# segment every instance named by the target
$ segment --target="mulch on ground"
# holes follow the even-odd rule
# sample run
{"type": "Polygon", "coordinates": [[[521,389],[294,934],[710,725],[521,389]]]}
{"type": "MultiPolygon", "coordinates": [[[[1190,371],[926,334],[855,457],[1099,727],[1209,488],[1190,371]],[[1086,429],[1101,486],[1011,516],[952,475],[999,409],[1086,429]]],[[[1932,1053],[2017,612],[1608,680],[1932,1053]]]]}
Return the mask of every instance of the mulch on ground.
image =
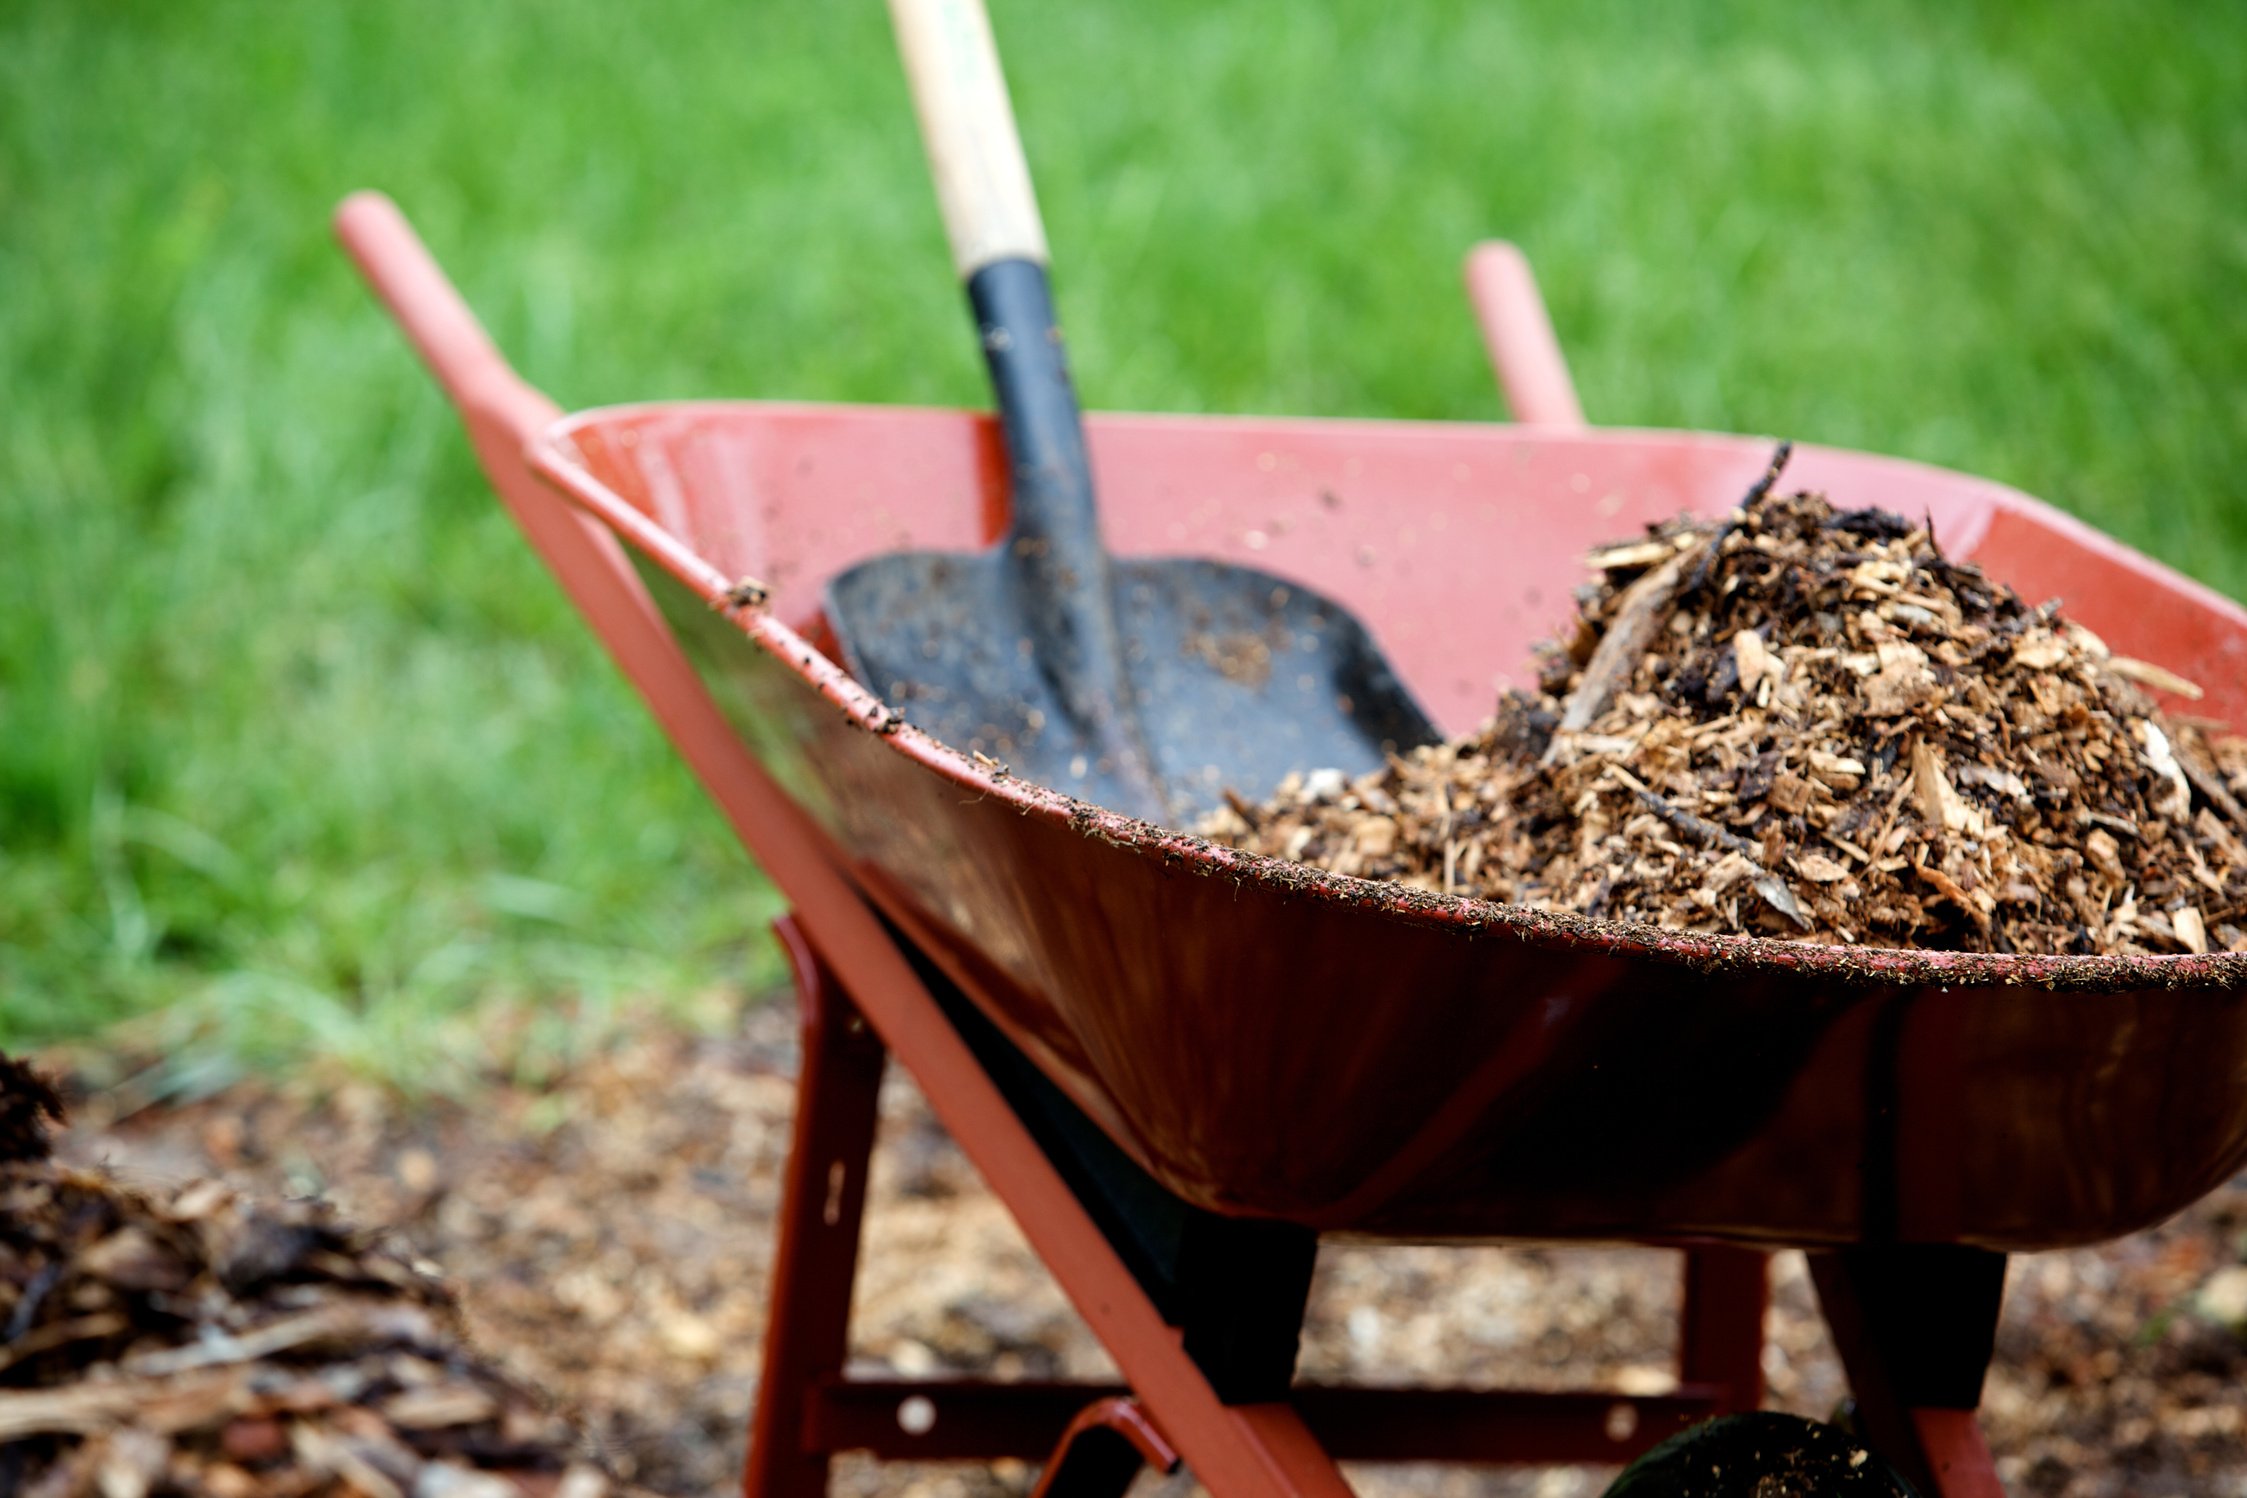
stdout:
{"type": "Polygon", "coordinates": [[[102,1171],[69,1167],[46,1157],[46,1127],[60,1116],[59,1101],[34,1073],[0,1056],[0,1216],[0,1492],[45,1498],[606,1498],[617,1489],[576,1428],[544,1397],[500,1371],[468,1344],[456,1300],[432,1266],[386,1247],[316,1199],[252,1201],[210,1177],[143,1193],[102,1171]]]}
{"type": "Polygon", "coordinates": [[[1931,525],[1875,510],[1837,511],[1818,495],[1777,491],[1784,452],[1743,506],[1720,519],[1682,517],[1593,553],[1573,635],[1548,645],[1539,689],[1506,694],[1489,724],[1467,739],[1415,750],[1350,783],[1333,771],[1294,776],[1266,805],[1234,801],[1204,826],[1223,842],[1365,878],[1681,930],[1757,934],[1829,943],[1997,952],[2118,954],[2247,950],[2247,746],[2159,712],[2144,687],[2195,699],[2200,688],[2156,664],[2121,657],[2050,603],[2032,604],[1944,551],[1931,525]]]}
{"type": "MultiPolygon", "coordinates": [[[[406,1252],[444,1266],[477,1347],[513,1380],[552,1392],[576,1413],[612,1470],[660,1494],[718,1496],[735,1490],[756,1369],[795,1059],[791,1005],[755,1006],[737,1036],[696,1040],[651,1027],[547,1087],[497,1087],[471,1104],[401,1105],[375,1089],[346,1086],[319,1096],[251,1086],[182,1108],[137,1107],[130,1088],[81,1100],[62,1150],[75,1166],[103,1162],[125,1185],[154,1188],[211,1174],[266,1195],[323,1191],[356,1221],[390,1227],[406,1252]]],[[[2164,1227],[2100,1249],[2022,1257],[2015,1263],[1984,1420],[2012,1491],[2024,1498],[2183,1498],[2247,1485],[2247,1347],[2227,1323],[2247,1323],[2247,1185],[2232,1185],[2164,1227]]],[[[1677,1290],[1674,1255],[1635,1249],[1343,1248],[1323,1251],[1301,1360],[1305,1376],[1657,1391],[1668,1381],[1677,1290]]],[[[866,1371],[1101,1378],[1113,1369],[910,1086],[892,1075],[873,1183],[853,1348],[866,1371]]],[[[1767,1361],[1774,1406],[1824,1417],[1844,1392],[1797,1255],[1778,1255],[1767,1361]]],[[[1592,1498],[1611,1471],[1483,1472],[1383,1468],[1352,1472],[1366,1493],[1592,1498]]],[[[1027,1490],[1029,1467],[883,1469],[845,1458],[836,1491],[983,1498],[1027,1490]]]]}

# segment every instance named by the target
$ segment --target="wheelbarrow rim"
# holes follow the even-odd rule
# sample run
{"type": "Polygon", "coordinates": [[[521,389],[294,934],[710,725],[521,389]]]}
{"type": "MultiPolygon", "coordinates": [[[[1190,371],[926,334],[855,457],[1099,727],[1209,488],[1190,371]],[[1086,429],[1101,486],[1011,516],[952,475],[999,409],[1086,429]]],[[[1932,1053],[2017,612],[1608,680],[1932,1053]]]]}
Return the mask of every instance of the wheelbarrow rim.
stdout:
{"type": "MultiPolygon", "coordinates": [[[[1841,945],[1722,933],[1692,933],[1417,888],[1330,871],[1224,845],[1084,802],[978,761],[915,728],[797,631],[763,608],[728,602],[735,583],[593,475],[574,444],[579,429],[639,413],[734,409],[813,409],[809,403],[633,402],[583,410],[561,417],[528,446],[528,463],[546,482],[656,563],[839,708],[855,727],[888,741],[893,750],[961,787],[1119,848],[1207,877],[1254,882],[1294,895],[1414,925],[1706,972],[1798,974],[1810,983],[1942,988],[2029,987],[2092,993],[2174,989],[2230,989],[2247,983],[2247,953],[2109,955],[2007,954],[1841,945]]],[[[1569,433],[1570,440],[1753,440],[1722,433],[1604,428],[1569,433]]],[[[1914,467],[1932,467],[1881,455],[1864,455],[1914,467]]]]}

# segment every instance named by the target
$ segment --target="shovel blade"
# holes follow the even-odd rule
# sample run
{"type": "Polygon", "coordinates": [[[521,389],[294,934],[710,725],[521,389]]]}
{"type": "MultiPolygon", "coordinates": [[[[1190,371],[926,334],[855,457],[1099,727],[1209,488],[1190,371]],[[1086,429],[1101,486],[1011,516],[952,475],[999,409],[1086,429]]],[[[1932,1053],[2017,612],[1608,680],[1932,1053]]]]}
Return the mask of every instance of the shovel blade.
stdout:
{"type": "Polygon", "coordinates": [[[1114,559],[1111,586],[1128,703],[1155,784],[1128,772],[1137,757],[1118,737],[1135,726],[1081,722],[1040,662],[1038,641],[1013,599],[1007,558],[998,552],[890,554],[859,565],[830,585],[825,606],[852,673],[907,720],[955,748],[1002,760],[1016,774],[1081,799],[1169,825],[1184,825],[1221,804],[1227,789],[1253,801],[1268,795],[1290,771],[1341,770],[1348,777],[1380,767],[1388,753],[1435,741],[1438,731],[1392,670],[1362,623],[1307,587],[1258,570],[1194,559],[1114,559]]]}

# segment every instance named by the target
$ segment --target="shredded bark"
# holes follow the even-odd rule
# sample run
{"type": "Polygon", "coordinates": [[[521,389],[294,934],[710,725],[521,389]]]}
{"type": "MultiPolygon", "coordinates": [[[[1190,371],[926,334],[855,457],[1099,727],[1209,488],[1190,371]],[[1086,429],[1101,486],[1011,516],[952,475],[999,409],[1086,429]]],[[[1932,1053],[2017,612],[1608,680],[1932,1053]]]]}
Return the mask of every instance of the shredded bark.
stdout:
{"type": "MultiPolygon", "coordinates": [[[[795,1100],[795,1008],[786,1000],[755,1004],[720,1034],[688,1035],[650,1014],[626,1023],[616,1045],[535,1083],[505,1080],[471,1099],[405,1105],[353,1081],[319,1091],[252,1080],[211,1098],[151,1107],[82,1079],[79,1127],[59,1143],[66,1159],[107,1159],[136,1179],[222,1173],[244,1190],[271,1196],[318,1178],[356,1220],[385,1223],[449,1271],[484,1349],[584,1414],[607,1456],[632,1481],[677,1498],[738,1496],[744,1436],[760,1363],[781,1171],[795,1100]]],[[[2247,1178],[2152,1230],[2101,1246],[2022,1256],[2010,1276],[1981,1418],[2012,1498],[2147,1498],[2247,1492],[2247,1178]]],[[[1303,1379],[1664,1392],[1675,1387],[1679,1265],[1672,1251],[1594,1246],[1505,1248],[1326,1242],[1301,1341],[1303,1379]]],[[[885,1085],[850,1342],[856,1375],[1114,1379],[1114,1369],[1025,1241],[897,1067],[885,1085]]],[[[1771,1407],[1827,1419],[1848,1392],[1799,1253],[1775,1254],[1765,1367],[1771,1407]]],[[[842,1498],[1022,1498],[1035,1473],[1023,1466],[892,1466],[839,1457],[830,1491],[842,1498]]],[[[1459,1473],[1439,1467],[1373,1466],[1349,1474],[1362,1498],[1461,1498],[1459,1473]]],[[[1485,1475],[1476,1498],[1600,1493],[1613,1470],[1485,1475]]],[[[103,1050],[102,1074],[129,1077],[139,1063],[103,1050]]]]}
{"type": "MultiPolygon", "coordinates": [[[[616,1490],[569,1424],[531,1391],[499,1374],[468,1347],[452,1295],[429,1269],[378,1248],[314,1201],[259,1206],[208,1180],[154,1198],[129,1191],[104,1175],[37,1160],[0,1166],[0,1492],[48,1497],[193,1494],[235,1498],[498,1498],[517,1493],[599,1498],[616,1490]]],[[[16,1078],[0,1078],[0,1097],[14,1115],[16,1078]]]]}
{"type": "Polygon", "coordinates": [[[1331,771],[1291,777],[1268,804],[1221,809],[1201,829],[1217,841],[1341,872],[1439,891],[1705,933],[1752,933],[1831,943],[2041,954],[2247,951],[2247,745],[2205,724],[2165,719],[2140,684],[2193,697],[2199,688],[2161,665],[2116,657],[2091,632],[1943,554],[1931,528],[1879,510],[1836,511],[1821,495],[1772,493],[1783,452],[1742,506],[1718,521],[1684,516],[1594,553],[1573,636],[1546,646],[1538,690],[1508,693],[1476,735],[1415,751],[1352,783],[1331,771]]]}
{"type": "MultiPolygon", "coordinates": [[[[138,1108],[105,1128],[100,1097],[85,1105],[65,1158],[114,1158],[124,1171],[217,1172],[261,1192],[316,1177],[356,1220],[387,1223],[457,1284],[478,1344],[521,1378],[564,1399],[620,1478],[670,1498],[737,1498],[762,1356],[780,1198],[801,1060],[795,1003],[778,997],[750,1002],[702,1034],[679,1025],[676,1009],[624,1019],[616,1045],[589,1051],[571,1070],[525,1083],[530,1067],[494,1064],[501,1081],[469,1097],[406,1102],[353,1078],[326,1092],[254,1080],[193,1104],[138,1108]]],[[[1117,1372],[998,1201],[951,1142],[897,1066],[885,1082],[865,1248],[856,1271],[850,1346],[852,1373],[1113,1382],[1117,1372]]],[[[840,1455],[828,1490],[836,1498],[1025,1498],[1036,1467],[1024,1464],[895,1466],[840,1455]]],[[[487,1018],[482,1053],[512,1058],[536,1019],[487,1018]]],[[[1495,1379],[1485,1363],[1452,1363],[1443,1372],[1495,1379]]],[[[704,1012],[716,1017],[737,1001],[724,993],[704,1012]]]]}
{"type": "Polygon", "coordinates": [[[33,1067],[0,1051],[0,1163],[43,1161],[52,1153],[51,1134],[53,1127],[63,1122],[65,1111],[62,1099],[52,1084],[33,1067]]]}

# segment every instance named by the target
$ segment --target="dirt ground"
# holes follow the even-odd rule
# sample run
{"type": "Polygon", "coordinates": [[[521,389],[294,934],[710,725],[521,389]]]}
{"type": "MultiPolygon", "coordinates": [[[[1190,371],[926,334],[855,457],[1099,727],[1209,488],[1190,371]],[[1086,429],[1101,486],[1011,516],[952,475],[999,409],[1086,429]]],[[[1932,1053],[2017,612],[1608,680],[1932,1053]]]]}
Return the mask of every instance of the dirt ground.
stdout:
{"type": "MultiPolygon", "coordinates": [[[[250,1085],[177,1109],[136,1105],[130,1084],[78,1098],[63,1155],[146,1185],[212,1172],[267,1193],[326,1193],[364,1223],[385,1224],[456,1279],[484,1350],[575,1406],[627,1476],[663,1494],[733,1492],[756,1372],[795,1062],[793,1006],[782,1000],[753,1007],[734,1036],[693,1040],[651,1025],[548,1087],[497,1088],[472,1102],[406,1106],[367,1086],[295,1091],[250,1085]]],[[[2247,1177],[2165,1226],[2100,1249],[2017,1258],[1983,1416],[2010,1490],[2023,1498],[2132,1498],[2247,1493],[2247,1342],[2225,1324],[2247,1322],[2247,1177]]],[[[1300,1365],[1306,1377],[1657,1390],[1667,1382],[1677,1295],[1675,1256],[1652,1250],[1341,1248],[1322,1253],[1300,1365]]],[[[1112,1377],[1110,1365],[910,1085],[893,1068],[874,1176],[855,1321],[854,1357],[869,1372],[1112,1377]]],[[[1774,1406],[1825,1415],[1844,1391],[1798,1255],[1778,1255],[1766,1361],[1774,1406]]],[[[1366,1493],[1587,1498],[1605,1487],[1608,1470],[1522,1472],[1363,1468],[1350,1474],[1366,1493]]],[[[887,1468],[844,1458],[836,1491],[975,1498],[1027,1490],[1028,1466],[887,1468]]]]}

